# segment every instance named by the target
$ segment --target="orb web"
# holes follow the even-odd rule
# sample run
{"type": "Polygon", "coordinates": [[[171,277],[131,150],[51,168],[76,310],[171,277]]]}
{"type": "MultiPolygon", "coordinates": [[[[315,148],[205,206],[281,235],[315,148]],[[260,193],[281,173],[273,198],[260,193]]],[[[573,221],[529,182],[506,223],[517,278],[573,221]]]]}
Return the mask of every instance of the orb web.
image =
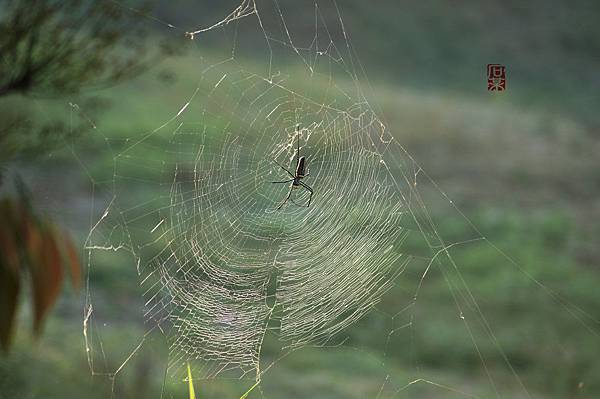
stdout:
{"type": "MultiPolygon", "coordinates": [[[[327,344],[338,333],[368,312],[391,286],[404,267],[397,261],[402,255],[393,245],[399,245],[404,234],[399,222],[404,211],[402,200],[397,194],[382,157],[373,144],[381,141],[380,126],[366,110],[354,118],[349,111],[306,105],[293,109],[294,118],[288,117],[289,107],[275,106],[268,100],[251,122],[261,132],[258,138],[249,138],[227,131],[211,139],[200,133],[206,128],[197,124],[178,126],[168,145],[178,149],[169,196],[169,205],[160,210],[164,217],[153,232],[169,244],[141,271],[142,287],[147,286],[147,317],[170,325],[171,366],[175,371],[192,358],[203,361],[202,375],[214,376],[235,369],[245,373],[259,368],[261,343],[269,325],[277,324],[277,333],[288,349],[308,344],[327,344]],[[297,148],[307,160],[308,176],[302,179],[314,189],[314,198],[308,207],[308,190],[272,182],[290,180],[284,168],[294,170],[299,156],[297,148]],[[292,198],[279,208],[290,189],[292,198]],[[282,120],[278,129],[268,120],[282,120]]],[[[245,85],[264,85],[267,91],[269,84],[261,80],[245,80],[245,85]]],[[[219,87],[211,95],[219,96],[219,87]]]]}
{"type": "MultiPolygon", "coordinates": [[[[261,378],[261,347],[268,333],[277,336],[284,354],[307,345],[336,345],[344,341],[344,330],[373,310],[414,257],[403,252],[403,241],[410,233],[427,234],[426,211],[422,226],[403,227],[404,217],[419,218],[424,209],[412,204],[418,196],[408,176],[418,168],[395,141],[368,102],[359,78],[360,71],[340,16],[327,22],[316,2],[314,10],[314,38],[305,48],[296,43],[283,11],[275,4],[270,17],[253,3],[245,1],[222,21],[183,34],[200,47],[199,38],[215,32],[233,32],[232,55],[219,61],[206,57],[195,58],[200,78],[176,113],[154,129],[131,138],[106,138],[108,148],[114,153],[114,171],[108,183],[107,207],[92,227],[87,244],[92,268],[94,254],[127,251],[135,263],[144,302],[144,318],[149,327],[141,342],[156,328],[165,334],[169,347],[168,374],[184,377],[185,364],[191,363],[198,379],[228,376],[261,378]],[[241,22],[255,17],[267,60],[260,71],[242,62],[241,22]],[[275,182],[291,179],[281,165],[294,173],[299,155],[306,158],[308,175],[301,181],[315,190],[309,207],[309,190],[275,182]],[[285,69],[286,63],[277,64],[277,55],[300,57],[302,68],[285,69]],[[279,208],[291,188],[291,199],[279,208]]],[[[90,290],[85,321],[88,352],[95,348],[86,328],[93,311],[90,290]]]]}

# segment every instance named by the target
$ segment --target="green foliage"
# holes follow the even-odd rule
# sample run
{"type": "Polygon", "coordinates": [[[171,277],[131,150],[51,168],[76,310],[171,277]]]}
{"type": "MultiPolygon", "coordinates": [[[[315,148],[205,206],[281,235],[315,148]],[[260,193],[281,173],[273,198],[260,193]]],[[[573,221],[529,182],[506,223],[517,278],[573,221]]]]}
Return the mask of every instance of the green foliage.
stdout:
{"type": "MultiPolygon", "coordinates": [[[[189,399],[196,399],[196,396],[194,387],[192,374],[190,365],[188,362],[187,367],[188,391],[189,395],[189,399]]],[[[239,399],[246,399],[251,392],[260,384],[260,380],[259,380],[246,391],[239,399]]]]}
{"type": "MultiPolygon", "coordinates": [[[[90,116],[106,107],[92,98],[77,98],[79,92],[111,86],[137,75],[156,63],[166,55],[174,54],[181,49],[181,45],[165,44],[148,46],[148,29],[135,14],[116,2],[69,0],[63,1],[41,0],[5,0],[0,15],[0,109],[0,162],[8,160],[20,153],[33,154],[43,154],[70,141],[93,126],[90,116]],[[62,106],[72,109],[60,109],[40,98],[62,98],[62,106]],[[41,106],[35,107],[33,102],[20,99],[18,95],[38,98],[41,106]],[[53,107],[61,117],[46,118],[53,107]],[[80,105],[86,109],[81,115],[80,105]],[[71,103],[75,97],[79,104],[71,103]]],[[[138,13],[146,12],[150,2],[141,1],[137,6],[138,13]]],[[[159,40],[158,35],[152,34],[153,40],[159,40]]]]}
{"type": "Polygon", "coordinates": [[[187,365],[188,385],[189,395],[189,399],[196,399],[192,375],[191,370],[189,362],[187,365]]]}
{"type": "Polygon", "coordinates": [[[0,65],[0,97],[14,92],[26,94],[60,94],[76,92],[84,88],[110,84],[137,73],[146,66],[144,35],[140,32],[138,23],[116,3],[104,1],[93,2],[74,0],[56,2],[47,0],[7,1],[0,20],[0,48],[3,55],[0,65]]]}

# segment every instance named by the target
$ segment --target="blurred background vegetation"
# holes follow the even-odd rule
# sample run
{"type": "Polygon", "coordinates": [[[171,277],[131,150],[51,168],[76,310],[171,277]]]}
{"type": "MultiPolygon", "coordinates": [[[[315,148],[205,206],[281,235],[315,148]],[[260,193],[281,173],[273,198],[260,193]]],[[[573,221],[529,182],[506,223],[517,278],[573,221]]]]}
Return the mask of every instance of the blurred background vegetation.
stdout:
{"type": "MultiPolygon", "coordinates": [[[[486,243],[458,247],[452,253],[499,343],[533,398],[594,398],[600,396],[600,344],[597,321],[579,323],[548,291],[570,300],[595,320],[600,319],[599,263],[600,177],[600,95],[600,6],[592,1],[530,1],[400,2],[388,0],[376,3],[352,0],[337,3],[350,39],[370,81],[369,101],[378,109],[393,134],[485,235],[545,286],[539,287],[486,243]],[[505,63],[508,71],[507,92],[491,94],[486,91],[485,65],[489,63],[505,63]]],[[[19,174],[31,192],[32,206],[68,230],[81,247],[97,214],[98,187],[113,180],[114,151],[125,140],[135,140],[175,115],[197,87],[202,68],[223,60],[237,42],[237,60],[247,68],[263,68],[268,59],[254,17],[186,42],[184,31],[211,25],[237,6],[237,2],[157,2],[150,4],[115,2],[61,2],[1,1],[0,152],[3,196],[16,198],[12,177],[19,174]],[[55,43],[66,43],[68,57],[54,65],[39,60],[56,54],[55,43]],[[39,23],[46,5],[58,8],[57,25],[39,23]],[[27,53],[31,58],[37,79],[27,67],[27,53]],[[26,10],[17,21],[11,10],[26,10]],[[28,53],[30,41],[41,50],[28,53]],[[96,19],[82,18],[89,11],[96,19]]],[[[376,311],[349,330],[347,345],[334,349],[306,348],[279,362],[262,384],[266,397],[374,398],[388,373],[402,386],[420,377],[484,397],[495,396],[476,351],[458,320],[446,279],[433,270],[419,297],[412,327],[388,344],[387,335],[395,327],[376,311]]],[[[116,380],[90,375],[82,336],[83,297],[66,287],[39,340],[34,342],[25,327],[34,319],[27,306],[21,306],[13,346],[0,360],[0,398],[111,398],[137,398],[186,396],[186,385],[171,382],[162,388],[167,353],[162,337],[152,335],[116,380]]],[[[108,349],[103,369],[114,370],[123,362],[145,329],[136,272],[129,258],[116,263],[112,257],[96,266],[91,275],[100,305],[120,315],[106,323],[101,339],[108,349]]],[[[490,337],[477,340],[501,398],[527,398],[526,391],[512,378],[490,337]]],[[[314,1],[281,1],[279,5],[299,46],[309,44],[314,34],[314,1]]],[[[397,312],[408,305],[424,269],[408,269],[379,308],[383,312],[397,312]]],[[[441,235],[453,243],[468,238],[469,225],[447,206],[433,202],[428,208],[438,221],[441,235]]],[[[199,398],[239,397],[251,382],[196,381],[199,398]]],[[[396,397],[419,398],[466,397],[429,384],[414,384],[396,397]]],[[[329,21],[337,20],[337,9],[327,1],[318,3],[329,21]]],[[[154,193],[147,187],[131,193],[133,203],[154,193]]],[[[298,69],[298,58],[291,56],[278,65],[298,69]]],[[[157,163],[170,154],[156,152],[157,163]]]]}

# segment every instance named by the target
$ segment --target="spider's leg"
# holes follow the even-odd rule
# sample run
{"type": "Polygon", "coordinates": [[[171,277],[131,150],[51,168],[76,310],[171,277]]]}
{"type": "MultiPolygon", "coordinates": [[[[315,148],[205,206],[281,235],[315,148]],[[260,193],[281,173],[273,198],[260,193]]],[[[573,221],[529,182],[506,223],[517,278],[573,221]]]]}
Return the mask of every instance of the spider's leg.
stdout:
{"type": "Polygon", "coordinates": [[[291,180],[281,181],[276,181],[270,182],[274,184],[283,183],[289,183],[294,181],[294,179],[289,179],[291,180]]]}
{"type": "Polygon", "coordinates": [[[299,181],[300,186],[301,185],[310,192],[312,193],[313,191],[313,189],[305,183],[301,181],[299,181]]]}
{"type": "Polygon", "coordinates": [[[300,145],[299,140],[300,132],[299,127],[300,125],[298,124],[296,128],[297,140],[297,147],[296,166],[296,170],[297,170],[299,162],[300,152],[300,145]]]}
{"type": "Polygon", "coordinates": [[[295,178],[295,175],[293,174],[286,168],[280,164],[275,160],[271,160],[279,166],[291,176],[291,177],[295,178]]]}
{"type": "Polygon", "coordinates": [[[310,207],[311,202],[313,194],[313,191],[310,191],[309,200],[307,206],[306,206],[307,208],[310,207]]]}
{"type": "Polygon", "coordinates": [[[291,186],[288,194],[284,201],[277,207],[277,210],[281,209],[281,208],[290,198],[293,190],[293,186],[291,186]]]}
{"type": "Polygon", "coordinates": [[[310,204],[312,199],[313,193],[313,189],[311,187],[304,183],[300,181],[299,183],[307,190],[308,190],[310,194],[308,203],[306,207],[310,207],[310,204]]]}

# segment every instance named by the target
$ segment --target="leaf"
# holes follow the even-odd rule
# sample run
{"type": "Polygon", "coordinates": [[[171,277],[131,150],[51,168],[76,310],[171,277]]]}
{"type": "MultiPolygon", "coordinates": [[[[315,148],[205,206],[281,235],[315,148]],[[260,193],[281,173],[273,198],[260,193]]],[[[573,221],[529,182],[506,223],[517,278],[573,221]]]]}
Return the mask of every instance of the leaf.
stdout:
{"type": "Polygon", "coordinates": [[[72,284],[74,288],[78,291],[81,285],[81,266],[79,260],[78,254],[73,243],[73,242],[69,236],[65,234],[64,243],[67,254],[68,262],[70,270],[70,275],[72,284]]]}
{"type": "Polygon", "coordinates": [[[1,213],[0,216],[0,250],[1,258],[5,261],[5,266],[16,275],[19,276],[20,258],[17,243],[15,239],[15,235],[9,220],[6,220],[1,213]]]}
{"type": "Polygon", "coordinates": [[[20,287],[19,262],[17,249],[14,241],[14,237],[10,235],[10,231],[0,231],[0,344],[5,351],[8,351],[10,344],[14,325],[20,287]]]}
{"type": "Polygon", "coordinates": [[[251,392],[253,390],[259,385],[261,381],[259,379],[252,387],[242,395],[239,399],[246,399],[247,397],[251,392]]]}
{"type": "Polygon", "coordinates": [[[45,318],[59,296],[64,275],[64,269],[69,268],[73,286],[76,290],[80,289],[81,279],[81,268],[76,249],[68,234],[58,235],[58,230],[51,221],[37,218],[30,205],[24,185],[18,187],[21,194],[18,203],[6,198],[0,200],[0,344],[3,349],[8,349],[15,319],[21,283],[20,279],[26,265],[30,273],[32,289],[33,323],[33,333],[39,336],[45,318]]]}
{"type": "Polygon", "coordinates": [[[187,366],[188,378],[189,398],[190,399],[196,399],[193,383],[193,382],[190,365],[188,362],[187,366]]]}
{"type": "MultiPolygon", "coordinates": [[[[196,397],[194,389],[193,380],[191,372],[191,368],[189,362],[187,363],[188,385],[189,395],[189,399],[196,399],[196,397]]],[[[242,395],[239,399],[246,399],[249,394],[259,385],[261,381],[259,380],[242,395]]]]}
{"type": "Polygon", "coordinates": [[[0,344],[4,351],[8,351],[11,341],[19,295],[20,287],[19,277],[14,275],[5,265],[5,263],[0,263],[0,344]]]}
{"type": "Polygon", "coordinates": [[[29,247],[28,245],[29,264],[32,280],[34,316],[33,330],[36,335],[40,334],[43,321],[47,313],[58,297],[63,277],[63,273],[59,248],[52,230],[42,231],[43,227],[33,226],[29,229],[29,247]]]}

